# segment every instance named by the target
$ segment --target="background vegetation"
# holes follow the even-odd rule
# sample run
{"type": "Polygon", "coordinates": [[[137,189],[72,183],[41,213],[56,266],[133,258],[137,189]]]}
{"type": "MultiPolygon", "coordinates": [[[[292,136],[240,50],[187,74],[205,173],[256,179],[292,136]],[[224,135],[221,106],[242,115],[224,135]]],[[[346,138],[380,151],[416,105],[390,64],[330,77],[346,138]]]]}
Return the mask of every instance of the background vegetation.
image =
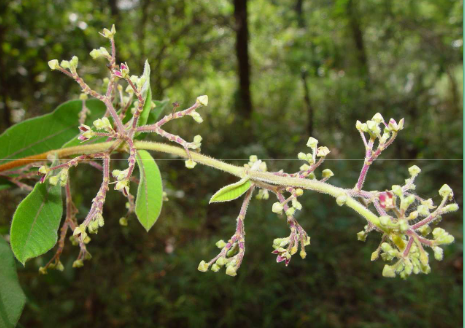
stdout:
{"type": "MultiPolygon", "coordinates": [[[[21,120],[50,112],[61,102],[79,97],[79,87],[65,76],[49,71],[47,60],[79,56],[82,73],[92,86],[107,73],[103,64],[93,62],[88,54],[104,42],[97,32],[115,22],[117,30],[118,61],[127,61],[133,72],[141,72],[146,57],[152,66],[152,90],[155,99],[169,99],[185,107],[193,103],[198,95],[209,94],[209,106],[202,112],[206,123],[196,126],[191,120],[171,124],[169,128],[191,140],[196,133],[204,137],[203,153],[243,165],[251,153],[267,160],[269,168],[293,171],[301,165],[295,158],[311,134],[333,151],[326,166],[336,173],[331,182],[339,186],[352,187],[362,166],[363,148],[354,121],[369,119],[378,111],[386,118],[406,118],[406,128],[395,143],[371,169],[366,187],[381,190],[408,177],[407,168],[416,163],[423,171],[418,180],[418,194],[438,200],[438,188],[445,182],[453,188],[457,202],[463,209],[462,130],[462,1],[440,0],[405,1],[401,0],[217,0],[213,1],[173,0],[93,0],[16,0],[0,3],[0,131],[21,120]]],[[[216,254],[214,243],[231,235],[241,202],[207,206],[209,197],[224,184],[234,182],[234,178],[201,166],[192,171],[184,170],[184,162],[157,154],[169,197],[157,226],[147,234],[132,217],[128,227],[119,227],[118,220],[126,211],[120,194],[111,192],[105,209],[107,224],[89,246],[94,259],[79,270],[70,269],[78,249],[67,248],[63,257],[66,271],[40,276],[36,270],[51,257],[50,253],[19,268],[19,277],[28,299],[20,324],[25,327],[179,327],[187,326],[250,327],[292,326],[335,327],[462,327],[462,211],[448,216],[443,226],[456,237],[456,243],[446,248],[443,262],[432,262],[432,274],[412,277],[407,280],[381,278],[382,263],[370,263],[370,255],[380,239],[372,234],[364,245],[355,238],[365,223],[354,212],[337,207],[333,199],[320,194],[308,194],[299,219],[313,239],[306,260],[294,259],[287,268],[277,264],[270,253],[273,238],[287,236],[287,225],[270,211],[272,202],[253,201],[246,222],[248,248],[244,263],[236,278],[214,273],[198,273],[197,263],[216,254]]],[[[85,214],[98,186],[93,183],[99,173],[83,166],[74,172],[72,186],[81,214],[85,214]]],[[[17,189],[0,191],[0,234],[7,236],[14,209],[26,193],[17,189]]]]}

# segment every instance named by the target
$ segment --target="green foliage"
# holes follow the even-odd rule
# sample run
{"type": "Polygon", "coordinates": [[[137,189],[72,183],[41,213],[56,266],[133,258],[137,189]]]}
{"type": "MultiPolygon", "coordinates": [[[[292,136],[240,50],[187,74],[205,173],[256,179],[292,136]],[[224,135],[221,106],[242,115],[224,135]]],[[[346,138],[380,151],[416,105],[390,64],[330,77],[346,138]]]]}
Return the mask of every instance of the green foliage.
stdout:
{"type": "Polygon", "coordinates": [[[28,259],[44,254],[56,244],[57,240],[57,232],[61,220],[63,209],[60,184],[55,186],[44,183],[37,183],[32,191],[18,206],[13,217],[10,234],[11,246],[14,254],[19,261],[24,265],[28,259]]]}
{"type": "Polygon", "coordinates": [[[167,108],[169,104],[169,100],[165,100],[161,101],[155,100],[154,102],[156,106],[150,113],[147,122],[147,124],[152,124],[156,123],[161,116],[164,112],[166,108],[167,108]]]}
{"type": "MultiPolygon", "coordinates": [[[[1,163],[11,161],[11,160],[45,152],[49,150],[60,148],[66,143],[79,134],[79,114],[82,109],[82,101],[76,100],[72,100],[61,105],[52,113],[30,119],[15,125],[4,132],[0,137],[0,153],[1,163]]],[[[88,122],[103,115],[105,108],[104,104],[97,100],[87,100],[86,105],[91,112],[87,120],[88,122]]]]}
{"type": "Polygon", "coordinates": [[[160,171],[155,161],[147,151],[139,150],[137,153],[136,157],[140,173],[140,179],[136,199],[136,206],[135,210],[138,220],[147,231],[156,223],[161,211],[163,200],[163,189],[160,171]]]}
{"type": "Polygon", "coordinates": [[[221,202],[227,202],[236,199],[240,197],[250,188],[251,184],[249,178],[244,178],[239,181],[233,184],[228,185],[222,188],[215,193],[210,199],[210,203],[221,202]]]}
{"type": "Polygon", "coordinates": [[[0,235],[0,316],[0,327],[5,328],[12,328],[16,326],[22,312],[26,299],[19,283],[14,260],[13,255],[6,241],[0,235]]]}
{"type": "Polygon", "coordinates": [[[145,81],[142,87],[141,94],[143,99],[145,100],[143,110],[140,116],[138,123],[139,127],[146,124],[151,110],[152,96],[150,85],[150,66],[148,62],[149,61],[146,61],[144,66],[144,70],[142,76],[141,76],[145,81]]]}

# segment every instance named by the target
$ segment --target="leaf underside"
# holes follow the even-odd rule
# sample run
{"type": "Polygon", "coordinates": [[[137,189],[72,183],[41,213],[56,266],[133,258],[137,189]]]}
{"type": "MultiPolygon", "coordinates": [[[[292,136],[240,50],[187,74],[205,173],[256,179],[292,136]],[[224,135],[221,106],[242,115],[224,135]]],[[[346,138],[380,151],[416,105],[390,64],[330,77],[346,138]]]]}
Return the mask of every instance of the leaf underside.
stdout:
{"type": "Polygon", "coordinates": [[[139,150],[137,153],[136,158],[140,173],[140,180],[137,193],[135,208],[135,210],[138,220],[147,231],[154,225],[160,215],[163,199],[163,191],[161,175],[158,167],[155,161],[147,151],[139,150]]]}
{"type": "Polygon", "coordinates": [[[11,328],[15,327],[19,319],[25,304],[26,298],[19,284],[14,258],[9,246],[2,236],[0,236],[0,327],[11,328]]]}
{"type": "MultiPolygon", "coordinates": [[[[77,100],[64,103],[56,108],[54,112],[35,118],[30,119],[17,124],[6,130],[0,137],[0,164],[16,159],[45,152],[51,150],[61,148],[63,144],[69,141],[79,134],[79,114],[82,109],[82,101],[77,100]]],[[[101,101],[92,99],[86,101],[86,105],[91,112],[88,116],[86,122],[91,122],[105,113],[105,106],[101,101]]]]}
{"type": "Polygon", "coordinates": [[[250,188],[251,184],[250,180],[248,178],[244,178],[239,181],[233,184],[228,185],[222,188],[215,193],[210,199],[210,203],[219,202],[225,202],[233,200],[238,198],[241,196],[250,188]]]}
{"type": "Polygon", "coordinates": [[[10,241],[13,252],[17,259],[24,265],[27,260],[43,254],[53,248],[57,241],[57,234],[63,211],[60,185],[54,186],[44,183],[36,183],[33,190],[18,206],[14,214],[10,232],[10,241]]]}

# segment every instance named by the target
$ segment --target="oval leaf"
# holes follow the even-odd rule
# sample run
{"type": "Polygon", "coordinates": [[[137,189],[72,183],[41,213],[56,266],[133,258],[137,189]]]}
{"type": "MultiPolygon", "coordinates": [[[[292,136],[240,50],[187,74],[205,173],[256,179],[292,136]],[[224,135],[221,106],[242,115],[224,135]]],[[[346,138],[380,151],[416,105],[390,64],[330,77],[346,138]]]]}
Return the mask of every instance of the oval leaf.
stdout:
{"type": "MultiPolygon", "coordinates": [[[[59,106],[54,112],[38,117],[27,120],[17,124],[6,130],[0,137],[0,164],[8,162],[15,159],[45,152],[54,149],[61,148],[63,144],[79,134],[79,114],[82,108],[82,100],[73,100],[65,103],[59,106]]],[[[88,119],[90,120],[94,117],[101,117],[105,112],[105,106],[100,100],[88,100],[85,105],[92,111],[88,119]]]]}
{"type": "Polygon", "coordinates": [[[60,185],[54,186],[44,183],[37,183],[32,191],[19,205],[14,214],[11,226],[10,237],[11,246],[14,254],[19,261],[24,265],[28,259],[44,254],[56,244],[57,240],[57,232],[61,219],[63,210],[60,185]]]}
{"type": "Polygon", "coordinates": [[[244,178],[239,181],[233,184],[228,185],[222,188],[215,193],[210,199],[210,203],[219,202],[225,202],[233,200],[238,198],[241,196],[250,188],[251,184],[249,178],[244,178]]]}
{"type": "Polygon", "coordinates": [[[140,180],[136,200],[135,211],[139,221],[148,232],[153,225],[154,225],[160,215],[163,199],[163,191],[161,175],[158,167],[155,161],[147,151],[139,150],[137,153],[136,157],[140,173],[140,180]]]}
{"type": "Polygon", "coordinates": [[[18,277],[16,271],[15,262],[10,248],[5,240],[0,235],[0,316],[0,327],[11,328],[15,327],[19,319],[23,309],[26,299],[18,281],[18,277]]]}

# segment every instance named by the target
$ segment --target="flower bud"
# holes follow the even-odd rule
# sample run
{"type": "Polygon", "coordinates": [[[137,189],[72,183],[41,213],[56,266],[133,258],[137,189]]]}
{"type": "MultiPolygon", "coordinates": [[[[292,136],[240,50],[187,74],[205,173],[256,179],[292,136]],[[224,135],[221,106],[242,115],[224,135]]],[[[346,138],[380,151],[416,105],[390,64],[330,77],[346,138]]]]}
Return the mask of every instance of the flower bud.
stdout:
{"type": "Polygon", "coordinates": [[[39,271],[39,273],[43,275],[47,274],[47,269],[44,267],[40,267],[38,271],[39,271]]]}
{"type": "Polygon", "coordinates": [[[361,231],[357,233],[357,238],[360,242],[361,241],[365,242],[367,237],[367,233],[365,231],[361,231]]]}
{"type": "Polygon", "coordinates": [[[70,61],[70,68],[75,71],[78,65],[78,62],[79,60],[77,56],[73,56],[71,60],[70,61]]]}
{"type": "Polygon", "coordinates": [[[311,167],[309,165],[305,164],[300,167],[300,171],[308,171],[311,167]]]}
{"type": "Polygon", "coordinates": [[[113,38],[116,32],[116,31],[113,24],[111,31],[106,28],[104,28],[102,32],[99,32],[99,34],[106,38],[111,39],[113,38]]]}
{"type": "Polygon", "coordinates": [[[302,204],[298,201],[296,200],[298,199],[292,199],[292,206],[297,210],[301,210],[302,208],[302,204]]]}
{"type": "Polygon", "coordinates": [[[366,122],[368,129],[372,131],[375,130],[376,127],[378,126],[376,122],[374,121],[369,120],[369,121],[366,122]]]}
{"type": "Polygon", "coordinates": [[[307,145],[306,143],[307,147],[313,148],[311,149],[316,149],[316,148],[318,144],[318,140],[312,137],[311,136],[308,140],[307,145]]]}
{"type": "Polygon", "coordinates": [[[356,129],[360,131],[362,131],[362,123],[358,120],[357,119],[356,125],[356,129]]]}
{"type": "Polygon", "coordinates": [[[310,245],[310,241],[311,239],[308,235],[304,243],[304,246],[306,246],[310,245]]]}
{"type": "Polygon", "coordinates": [[[197,143],[201,143],[202,139],[203,138],[199,135],[196,135],[194,138],[194,142],[197,143]]]}
{"type": "Polygon", "coordinates": [[[384,120],[384,119],[380,113],[377,113],[373,116],[372,120],[377,123],[379,124],[383,122],[384,120]]]}
{"type": "Polygon", "coordinates": [[[307,160],[306,154],[302,152],[299,152],[298,155],[298,159],[303,160],[307,160]]]}
{"type": "Polygon", "coordinates": [[[416,177],[421,171],[421,170],[418,166],[415,165],[411,166],[408,170],[409,172],[412,177],[416,177]]]}
{"type": "Polygon", "coordinates": [[[402,191],[402,187],[398,185],[393,185],[392,188],[392,192],[399,197],[402,197],[403,193],[402,191]]]}
{"type": "Polygon", "coordinates": [[[226,270],[226,274],[230,276],[235,276],[237,275],[236,271],[236,267],[232,265],[230,266],[228,266],[226,270]]]}
{"type": "Polygon", "coordinates": [[[368,132],[368,127],[366,123],[362,123],[360,127],[361,131],[366,132],[368,132]]]}
{"type": "Polygon", "coordinates": [[[49,171],[50,173],[50,169],[46,166],[41,166],[38,171],[39,173],[43,174],[47,174],[49,171]]]}
{"type": "Polygon", "coordinates": [[[446,184],[445,184],[440,188],[439,193],[439,195],[444,198],[447,197],[451,198],[451,194],[453,197],[453,192],[451,188],[446,184]]]}
{"type": "Polygon", "coordinates": [[[199,271],[204,272],[208,271],[208,269],[209,265],[204,261],[202,260],[199,264],[198,269],[199,271]]]}
{"type": "Polygon", "coordinates": [[[201,96],[197,97],[196,102],[203,106],[207,106],[208,104],[208,96],[206,95],[201,96]]]}
{"type": "Polygon", "coordinates": [[[438,261],[442,261],[443,257],[443,249],[437,246],[433,247],[432,247],[434,254],[435,259],[438,261]]]}
{"type": "Polygon", "coordinates": [[[220,266],[224,266],[226,263],[226,261],[224,257],[220,257],[216,262],[217,265],[220,266]]]}
{"type": "Polygon", "coordinates": [[[323,157],[327,156],[330,152],[330,150],[326,147],[319,147],[317,151],[317,156],[319,157],[323,157]]]}
{"type": "Polygon", "coordinates": [[[382,275],[385,277],[394,278],[396,276],[395,271],[393,267],[386,264],[383,269],[382,275]]]}
{"type": "Polygon", "coordinates": [[[371,255],[371,261],[374,261],[378,259],[379,255],[379,249],[375,250],[371,255]]]}
{"type": "Polygon", "coordinates": [[[303,189],[299,188],[298,187],[295,191],[295,194],[298,196],[302,196],[304,192],[303,189]]]}
{"type": "Polygon", "coordinates": [[[402,199],[401,200],[401,206],[400,206],[403,211],[407,210],[410,205],[415,201],[415,199],[414,195],[410,195],[402,199]]]}
{"type": "Polygon", "coordinates": [[[217,272],[219,271],[221,267],[219,265],[215,264],[213,264],[211,268],[211,269],[213,272],[217,272]]]}
{"type": "Polygon", "coordinates": [[[293,216],[295,213],[295,208],[291,207],[290,207],[285,211],[287,212],[285,212],[287,216],[293,216]]]}
{"type": "Polygon", "coordinates": [[[198,164],[191,159],[187,160],[186,159],[185,164],[186,168],[191,169],[192,169],[198,164]]]}
{"type": "Polygon", "coordinates": [[[419,205],[417,208],[417,213],[418,211],[419,215],[423,216],[427,217],[430,213],[429,209],[424,205],[419,205]]]}
{"type": "Polygon", "coordinates": [[[272,212],[279,214],[280,213],[283,211],[283,205],[279,202],[275,202],[272,207],[272,212]]]}
{"type": "Polygon", "coordinates": [[[53,59],[48,62],[48,64],[51,70],[56,70],[60,68],[59,61],[57,59],[53,59]]]}
{"type": "Polygon", "coordinates": [[[119,224],[122,226],[127,226],[128,224],[128,222],[126,218],[125,217],[121,217],[119,220],[119,224]]]}
{"type": "Polygon", "coordinates": [[[226,242],[223,240],[219,240],[215,245],[219,248],[221,249],[225,247],[226,246],[226,242]]]}
{"type": "Polygon", "coordinates": [[[90,55],[94,60],[97,59],[102,56],[102,55],[101,51],[97,49],[93,49],[90,53],[90,55]]]}
{"type": "Polygon", "coordinates": [[[336,198],[336,202],[339,206],[343,206],[347,201],[347,196],[345,195],[341,195],[336,198]]]}
{"type": "Polygon", "coordinates": [[[429,225],[425,225],[419,228],[418,229],[418,230],[421,234],[422,236],[426,236],[430,234],[432,231],[429,225]]]}
{"type": "Polygon", "coordinates": [[[58,182],[59,177],[57,176],[53,176],[49,178],[49,183],[52,185],[56,186],[58,182]]]}
{"type": "Polygon", "coordinates": [[[64,267],[62,263],[60,262],[62,261],[58,261],[58,263],[56,265],[56,270],[61,271],[65,270],[64,269],[64,267]]]}
{"type": "Polygon", "coordinates": [[[409,229],[409,225],[408,224],[405,220],[400,220],[399,223],[399,229],[403,232],[407,231],[409,229]]]}
{"type": "Polygon", "coordinates": [[[442,213],[446,213],[453,212],[457,211],[459,208],[458,204],[453,203],[455,204],[450,204],[444,207],[442,211],[442,213]]]}
{"type": "Polygon", "coordinates": [[[83,267],[84,264],[82,260],[76,260],[75,262],[74,260],[72,267],[74,268],[78,268],[83,267]]]}
{"type": "Polygon", "coordinates": [[[305,259],[307,254],[306,253],[304,249],[302,249],[300,253],[301,254],[299,254],[302,259],[305,259]]]}
{"type": "Polygon", "coordinates": [[[102,214],[99,213],[96,217],[96,219],[99,225],[99,227],[103,227],[104,225],[104,219],[102,215],[102,214]]]}
{"type": "Polygon", "coordinates": [[[326,169],[322,171],[322,174],[323,178],[329,178],[335,175],[334,174],[330,169],[326,169]]]}
{"type": "Polygon", "coordinates": [[[414,211],[410,213],[407,219],[409,220],[413,220],[417,218],[418,216],[418,212],[416,211],[414,211]]]}
{"type": "Polygon", "coordinates": [[[62,60],[60,65],[62,68],[69,69],[70,67],[70,62],[65,60],[62,60]]]}
{"type": "Polygon", "coordinates": [[[194,111],[194,112],[191,113],[191,115],[196,122],[200,124],[201,123],[203,122],[203,119],[200,114],[194,111]]]}

